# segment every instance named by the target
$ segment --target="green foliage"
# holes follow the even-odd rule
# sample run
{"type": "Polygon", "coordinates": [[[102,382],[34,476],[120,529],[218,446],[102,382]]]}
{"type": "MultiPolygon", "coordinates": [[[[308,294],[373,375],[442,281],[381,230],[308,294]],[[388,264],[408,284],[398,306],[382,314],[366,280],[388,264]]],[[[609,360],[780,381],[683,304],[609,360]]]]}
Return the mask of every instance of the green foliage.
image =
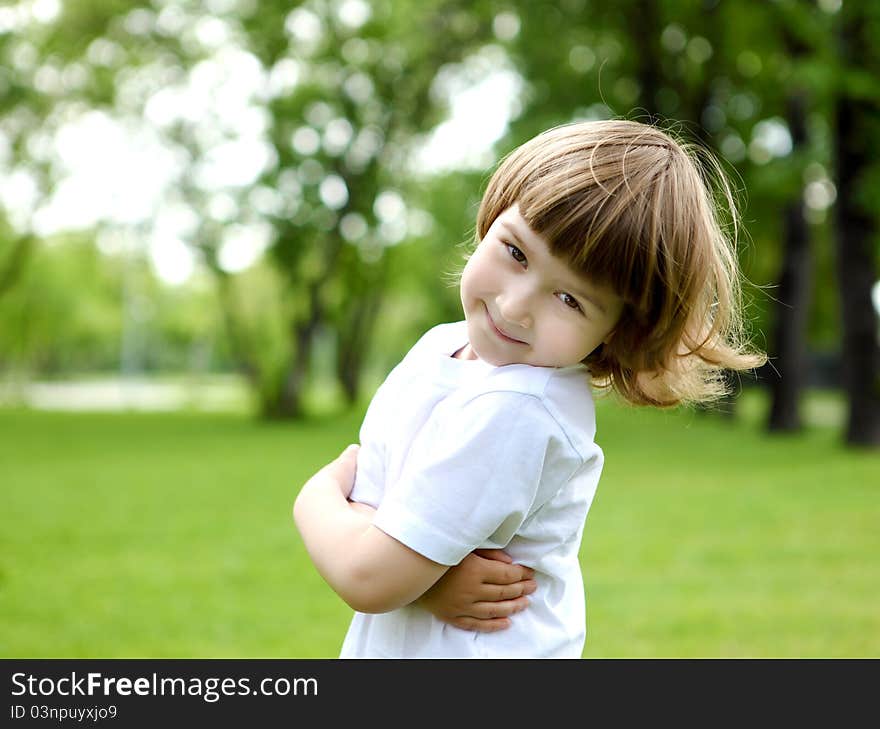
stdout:
{"type": "Polygon", "coordinates": [[[137,372],[202,370],[229,366],[229,356],[222,334],[222,323],[213,286],[205,286],[196,281],[184,288],[169,288],[158,282],[145,259],[135,253],[130,259],[100,253],[86,235],[57,237],[34,252],[20,282],[0,300],[0,367],[37,376],[49,376],[120,369],[124,350],[131,360],[127,363],[137,372]]]}
{"type": "Polygon", "coordinates": [[[113,260],[102,257],[89,242],[81,239],[58,240],[36,252],[20,283],[0,301],[0,347],[4,366],[46,373],[108,368],[117,362],[122,326],[122,311],[120,305],[120,270],[113,260]]]}
{"type": "MultiPolygon", "coordinates": [[[[414,173],[410,164],[419,139],[445,118],[449,110],[439,82],[465,70],[467,60],[488,49],[522,75],[523,90],[507,133],[495,146],[496,157],[550,126],[580,118],[623,116],[672,124],[720,156],[742,198],[742,265],[750,281],[765,287],[778,281],[783,211],[812,182],[830,186],[834,173],[834,108],[840,95],[880,100],[875,43],[859,54],[840,40],[841,30],[855,25],[866,39],[876,38],[879,20],[873,4],[844,3],[839,10],[803,0],[738,4],[719,0],[527,3],[511,6],[456,0],[369,3],[369,16],[351,19],[336,0],[229,2],[209,14],[201,2],[63,2],[58,18],[0,35],[0,164],[32,174],[40,202],[47,200],[62,171],[45,144],[64,122],[94,107],[120,118],[142,118],[157,94],[183,89],[230,49],[244,65],[253,62],[272,83],[249,100],[269,151],[265,167],[250,183],[220,185],[199,175],[221,146],[236,137],[235,123],[220,108],[174,115],[154,129],[184,160],[172,197],[198,221],[187,241],[224,286],[256,295],[219,297],[226,326],[242,321],[243,332],[217,338],[205,289],[189,287],[169,293],[143,286],[157,310],[173,299],[171,309],[158,315],[170,328],[152,344],[174,342],[167,358],[150,345],[141,357],[145,367],[164,367],[180,361],[187,334],[203,327],[213,363],[248,368],[259,391],[280,395],[299,358],[312,363],[311,347],[349,355],[357,370],[386,371],[408,344],[433,323],[461,316],[456,292],[441,277],[461,258],[458,244],[472,235],[477,203],[490,169],[430,177],[414,173]],[[258,272],[237,275],[223,269],[221,254],[230,224],[268,227],[271,245],[258,272]],[[785,151],[792,94],[804,99],[808,136],[801,148],[785,151]],[[403,210],[381,213],[380,201],[389,194],[403,201],[403,210]],[[257,294],[250,279],[272,279],[257,294]],[[422,214],[432,222],[428,230],[412,221],[422,214]],[[220,197],[234,212],[217,213],[220,197]],[[210,23],[226,44],[211,41],[210,23]]],[[[2,362],[35,367],[106,366],[119,341],[119,313],[85,313],[89,305],[67,306],[57,301],[60,322],[80,310],[94,336],[103,331],[105,355],[38,356],[40,335],[11,326],[3,338],[2,362]]],[[[810,330],[812,346],[835,347],[839,331],[831,249],[832,202],[809,209],[817,262],[810,330]]],[[[858,198],[870,214],[880,183],[875,164],[859,183],[858,198]]],[[[768,327],[774,303],[771,291],[755,296],[752,315],[758,328],[768,327]]],[[[87,345],[52,336],[41,341],[80,347],[87,345]]],[[[865,129],[866,153],[879,130],[865,129]]],[[[21,210],[6,216],[28,227],[21,210]]],[[[9,255],[0,245],[0,273],[9,255]]],[[[106,300],[100,289],[85,297],[106,300]]]]}

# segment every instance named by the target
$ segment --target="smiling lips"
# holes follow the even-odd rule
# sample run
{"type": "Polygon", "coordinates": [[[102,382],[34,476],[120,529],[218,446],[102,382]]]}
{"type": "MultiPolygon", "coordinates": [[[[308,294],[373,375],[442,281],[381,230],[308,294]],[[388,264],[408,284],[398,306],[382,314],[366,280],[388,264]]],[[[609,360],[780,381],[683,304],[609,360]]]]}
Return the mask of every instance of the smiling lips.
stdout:
{"type": "Polygon", "coordinates": [[[486,311],[487,317],[495,333],[503,340],[511,343],[520,344],[527,344],[520,340],[513,338],[506,334],[496,326],[488,310],[488,307],[486,307],[486,311]]]}

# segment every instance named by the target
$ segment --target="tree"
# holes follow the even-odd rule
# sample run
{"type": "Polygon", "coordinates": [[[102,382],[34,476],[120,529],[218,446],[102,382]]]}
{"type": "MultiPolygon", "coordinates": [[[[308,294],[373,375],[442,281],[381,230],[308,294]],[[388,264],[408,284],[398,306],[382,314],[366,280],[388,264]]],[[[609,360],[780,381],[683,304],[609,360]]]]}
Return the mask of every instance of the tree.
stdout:
{"type": "Polygon", "coordinates": [[[838,281],[842,307],[844,377],[849,410],[846,432],[847,444],[880,447],[880,349],[877,314],[871,301],[871,291],[877,280],[877,251],[880,217],[876,203],[876,192],[880,183],[880,156],[876,143],[880,130],[880,63],[874,40],[880,32],[880,11],[874,4],[844,3],[839,31],[841,60],[844,72],[835,115],[835,143],[838,195],[835,220],[837,241],[838,281]]]}
{"type": "Polygon", "coordinates": [[[784,117],[792,139],[792,152],[789,167],[789,182],[785,187],[789,198],[785,203],[783,212],[781,261],[770,354],[774,361],[773,373],[770,377],[771,405],[767,427],[772,431],[798,431],[802,426],[799,402],[808,377],[807,337],[814,269],[810,227],[807,221],[807,209],[804,199],[804,170],[817,145],[809,136],[807,117],[815,102],[828,96],[828,90],[821,82],[825,75],[815,73],[815,59],[829,56],[830,22],[821,14],[817,15],[811,3],[792,2],[769,8],[780,37],[782,47],[793,68],[783,96],[784,117]]]}
{"type": "Polygon", "coordinates": [[[81,83],[61,90],[52,107],[104,108],[113,118],[151,126],[180,160],[177,184],[165,201],[189,210],[195,224],[186,236],[216,276],[226,320],[239,362],[255,387],[264,416],[295,417],[302,412],[302,396],[312,368],[314,341],[329,331],[336,332],[337,374],[350,401],[357,397],[360,372],[387,283],[389,249],[406,237],[419,237],[408,224],[415,211],[402,203],[411,138],[439,122],[444,101],[431,92],[435,75],[445,64],[461,59],[486,36],[486,26],[460,1],[375,4],[312,0],[295,5],[277,0],[257,3],[216,2],[209,14],[200,2],[95,4],[73,0],[45,28],[38,58],[61,74],[75,66],[81,83]],[[268,353],[250,349],[266,345],[259,318],[242,314],[241,280],[224,263],[224,249],[235,229],[260,230],[268,246],[267,259],[275,270],[276,301],[264,301],[284,323],[268,353]],[[217,180],[217,160],[230,152],[252,156],[252,178],[217,180]],[[226,76],[249,72],[253,88],[232,115],[226,76]],[[190,103],[193,90],[208,100],[201,106],[190,103]]]}

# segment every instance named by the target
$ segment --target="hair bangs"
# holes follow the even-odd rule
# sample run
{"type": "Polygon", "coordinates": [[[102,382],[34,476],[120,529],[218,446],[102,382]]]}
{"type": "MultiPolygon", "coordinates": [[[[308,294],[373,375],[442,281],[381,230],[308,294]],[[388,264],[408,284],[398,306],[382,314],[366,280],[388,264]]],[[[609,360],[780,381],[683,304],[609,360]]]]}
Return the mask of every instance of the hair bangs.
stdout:
{"type": "MultiPolygon", "coordinates": [[[[655,208],[650,199],[653,188],[629,186],[625,178],[609,186],[598,179],[576,191],[567,190],[563,197],[558,194],[559,188],[545,178],[539,178],[535,183],[523,185],[517,200],[520,214],[531,229],[545,239],[554,255],[566,261],[578,274],[612,288],[632,308],[647,315],[658,306],[658,299],[664,292],[664,271],[666,258],[659,218],[651,213],[655,208]]],[[[651,177],[662,175],[662,171],[640,169],[651,177]]]]}

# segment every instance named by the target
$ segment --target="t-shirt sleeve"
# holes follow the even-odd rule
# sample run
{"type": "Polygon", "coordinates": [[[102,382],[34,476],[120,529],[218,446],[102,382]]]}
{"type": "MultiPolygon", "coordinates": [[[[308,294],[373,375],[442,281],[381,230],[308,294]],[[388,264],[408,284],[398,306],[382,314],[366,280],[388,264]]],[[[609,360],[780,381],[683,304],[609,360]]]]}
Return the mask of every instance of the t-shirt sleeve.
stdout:
{"type": "Polygon", "coordinates": [[[505,546],[532,511],[562,486],[583,463],[563,431],[537,397],[517,392],[489,392],[480,394],[455,411],[435,413],[413,442],[398,483],[386,484],[386,493],[374,519],[374,525],[425,557],[442,564],[457,565],[470,551],[484,546],[505,546]]]}
{"type": "Polygon", "coordinates": [[[384,385],[377,390],[369,406],[359,433],[360,447],[358,454],[355,483],[349,496],[351,500],[377,508],[382,498],[382,485],[385,479],[385,465],[384,440],[381,436],[382,417],[376,414],[381,411],[384,404],[382,400],[386,397],[384,385]]]}

